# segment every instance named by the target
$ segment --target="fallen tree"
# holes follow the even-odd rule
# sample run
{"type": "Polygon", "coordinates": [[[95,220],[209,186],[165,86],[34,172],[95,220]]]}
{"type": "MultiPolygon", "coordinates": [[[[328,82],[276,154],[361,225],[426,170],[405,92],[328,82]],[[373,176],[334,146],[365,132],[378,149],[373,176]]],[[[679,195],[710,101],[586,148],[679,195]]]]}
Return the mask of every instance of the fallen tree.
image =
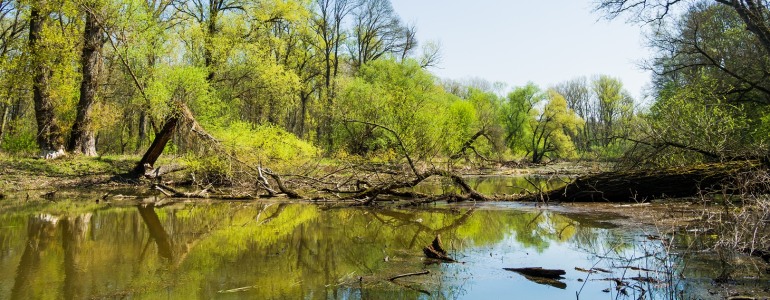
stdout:
{"type": "MultiPolygon", "coordinates": [[[[703,164],[687,167],[629,171],[607,172],[578,178],[564,187],[525,197],[519,200],[528,201],[539,201],[592,202],[600,201],[619,202],[642,202],[658,198],[667,198],[690,197],[716,191],[730,193],[739,187],[735,179],[767,167],[760,161],[754,160],[703,164]]],[[[741,190],[760,188],[747,186],[745,182],[740,185],[741,190]]]]}

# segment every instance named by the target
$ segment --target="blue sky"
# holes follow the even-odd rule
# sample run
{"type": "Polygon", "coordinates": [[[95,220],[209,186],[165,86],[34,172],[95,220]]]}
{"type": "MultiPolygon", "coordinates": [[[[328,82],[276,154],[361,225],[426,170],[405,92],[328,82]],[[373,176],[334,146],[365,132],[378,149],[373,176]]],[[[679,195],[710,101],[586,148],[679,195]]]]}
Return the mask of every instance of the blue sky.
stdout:
{"type": "Polygon", "coordinates": [[[475,0],[471,1],[449,0],[391,0],[394,8],[404,21],[416,24],[418,40],[424,42],[430,40],[440,41],[444,58],[438,67],[430,70],[439,77],[458,79],[474,77],[503,82],[511,87],[523,85],[530,81],[544,88],[576,77],[604,74],[620,78],[631,95],[640,100],[643,88],[649,84],[651,74],[639,67],[641,61],[650,57],[650,52],[645,46],[640,24],[627,24],[621,19],[610,21],[603,19],[601,14],[592,12],[592,0],[523,1],[519,0],[475,0]]]}

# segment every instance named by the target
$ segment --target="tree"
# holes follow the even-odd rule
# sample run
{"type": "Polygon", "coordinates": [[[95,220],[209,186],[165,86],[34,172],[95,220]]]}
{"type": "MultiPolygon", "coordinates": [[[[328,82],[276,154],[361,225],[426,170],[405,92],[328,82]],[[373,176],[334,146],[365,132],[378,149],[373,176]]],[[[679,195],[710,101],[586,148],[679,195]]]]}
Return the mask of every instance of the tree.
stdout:
{"type": "Polygon", "coordinates": [[[101,67],[103,58],[102,51],[102,47],[106,41],[102,27],[98,22],[97,15],[103,8],[103,4],[99,5],[99,1],[88,1],[82,5],[85,15],[85,27],[83,31],[83,44],[81,56],[81,68],[82,80],[80,88],[80,99],[77,105],[77,115],[71,131],[69,140],[67,146],[67,150],[74,153],[81,153],[88,156],[97,156],[95,134],[92,122],[92,115],[93,107],[96,101],[96,95],[99,83],[99,68],[101,67]]]}
{"type": "Polygon", "coordinates": [[[597,123],[597,117],[595,114],[595,99],[592,94],[586,77],[579,77],[559,84],[554,87],[554,90],[563,96],[567,102],[568,107],[574,111],[578,116],[586,122],[585,126],[572,138],[578,150],[585,153],[589,151],[595,142],[594,138],[593,125],[597,123]]]}
{"type": "Polygon", "coordinates": [[[221,19],[225,17],[224,15],[229,12],[240,12],[242,13],[246,11],[245,1],[239,0],[174,0],[172,3],[179,13],[194,20],[204,30],[203,59],[204,65],[208,70],[207,80],[212,83],[216,75],[216,64],[217,58],[214,53],[215,47],[215,42],[221,30],[221,19]]]}
{"type": "Polygon", "coordinates": [[[41,152],[41,156],[52,158],[58,157],[64,153],[64,148],[62,132],[54,110],[54,104],[50,94],[52,71],[50,47],[45,39],[44,31],[49,19],[50,5],[48,1],[42,0],[33,2],[30,6],[29,35],[28,42],[34,72],[32,86],[36,120],[37,124],[37,142],[41,152]]]}
{"type": "MultiPolygon", "coordinates": [[[[596,9],[605,12],[609,18],[615,18],[621,15],[628,15],[632,20],[640,22],[650,22],[661,21],[668,16],[677,5],[682,5],[697,2],[690,0],[602,0],[597,3],[596,9]]],[[[709,2],[713,4],[725,5],[735,11],[745,25],[745,28],[753,34],[758,40],[764,49],[766,54],[770,54],[770,21],[767,17],[770,13],[770,9],[766,0],[714,0],[709,2]]]]}
{"type": "Polygon", "coordinates": [[[597,133],[593,138],[599,141],[598,144],[605,147],[609,145],[614,139],[623,137],[620,131],[633,114],[633,100],[623,88],[620,80],[605,75],[601,75],[592,82],[592,89],[596,98],[596,109],[597,123],[594,132],[597,133]]]}
{"type": "Polygon", "coordinates": [[[341,123],[337,127],[337,133],[340,139],[340,144],[346,145],[349,152],[360,155],[389,153],[401,153],[400,146],[393,136],[373,125],[359,122],[344,122],[348,121],[366,121],[392,130],[397,134],[407,151],[418,158],[426,158],[436,154],[447,147],[441,147],[446,140],[452,140],[457,132],[446,132],[442,126],[445,122],[446,110],[449,106],[448,97],[436,83],[432,75],[420,67],[415,60],[396,61],[395,59],[381,59],[369,63],[361,67],[358,77],[346,81],[342,86],[338,105],[334,108],[341,123]]]}
{"type": "Polygon", "coordinates": [[[0,101],[0,143],[1,145],[5,135],[13,125],[9,123],[21,117],[22,113],[22,99],[19,95],[18,81],[22,81],[26,79],[24,75],[26,72],[21,71],[22,67],[23,36],[28,29],[28,22],[24,20],[22,14],[23,12],[17,0],[0,0],[0,67],[3,71],[0,77],[1,82],[0,89],[0,94],[4,101],[0,101]]]}
{"type": "Polygon", "coordinates": [[[393,54],[403,60],[417,45],[415,36],[416,32],[414,26],[404,26],[392,7],[390,0],[361,0],[360,4],[353,11],[353,43],[350,49],[354,67],[359,67],[369,62],[377,59],[387,54],[393,54]]]}
{"type": "Polygon", "coordinates": [[[766,132],[770,100],[770,86],[767,82],[770,66],[770,58],[758,39],[746,27],[738,12],[726,5],[703,3],[693,6],[685,12],[670,26],[657,29],[650,39],[658,54],[650,61],[657,97],[653,112],[648,119],[655,125],[637,138],[648,144],[638,146],[639,156],[648,155],[652,151],[662,157],[656,160],[662,163],[679,164],[689,161],[718,160],[758,155],[767,149],[763,132],[766,132]],[[715,121],[720,117],[724,121],[715,121]]]}
{"type": "Polygon", "coordinates": [[[522,87],[518,87],[508,94],[502,109],[500,116],[505,132],[504,141],[509,148],[514,151],[521,151],[528,150],[527,146],[533,132],[530,126],[530,120],[537,106],[546,99],[546,94],[542,93],[539,87],[532,83],[529,83],[522,87]]]}
{"type": "Polygon", "coordinates": [[[530,119],[529,123],[532,130],[531,140],[528,149],[532,156],[532,163],[541,163],[544,157],[548,156],[552,158],[568,158],[575,155],[575,151],[574,146],[569,138],[569,134],[574,134],[579,128],[583,126],[584,121],[577,117],[574,112],[567,107],[567,103],[563,96],[552,90],[548,90],[547,95],[548,101],[541,112],[533,111],[535,117],[530,119]]]}

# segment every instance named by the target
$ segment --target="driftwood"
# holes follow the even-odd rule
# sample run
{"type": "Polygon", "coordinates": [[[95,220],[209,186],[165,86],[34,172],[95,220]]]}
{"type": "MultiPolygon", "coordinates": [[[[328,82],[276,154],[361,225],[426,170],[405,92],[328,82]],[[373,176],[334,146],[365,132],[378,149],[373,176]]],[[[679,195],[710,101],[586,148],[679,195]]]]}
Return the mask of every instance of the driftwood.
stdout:
{"type": "Polygon", "coordinates": [[[266,169],[260,168],[260,170],[272,178],[276,183],[280,191],[285,194],[291,199],[303,199],[306,198],[295,191],[287,187],[284,183],[281,177],[277,174],[268,169],[266,169]]]}
{"type": "Polygon", "coordinates": [[[516,272],[523,275],[535,277],[554,279],[563,279],[562,275],[566,274],[566,270],[554,269],[546,269],[539,267],[527,267],[523,268],[503,268],[504,270],[516,272]]]}
{"type": "Polygon", "coordinates": [[[757,171],[764,166],[760,161],[737,161],[732,162],[705,164],[684,168],[677,168],[621,172],[608,172],[579,178],[562,188],[522,198],[523,201],[551,201],[584,202],[606,201],[615,202],[638,202],[652,199],[668,197],[672,198],[696,196],[705,192],[729,189],[733,186],[735,178],[739,175],[757,171]]]}
{"type": "Polygon", "coordinates": [[[567,273],[563,270],[555,269],[544,269],[540,267],[528,267],[524,268],[502,268],[505,270],[512,271],[518,273],[522,275],[527,279],[533,282],[540,284],[547,285],[561,289],[566,289],[567,285],[558,279],[565,279],[560,275],[564,275],[567,273]]]}
{"type": "Polygon", "coordinates": [[[209,199],[232,200],[251,200],[255,198],[250,195],[230,195],[214,194],[210,194],[206,188],[202,190],[194,192],[182,192],[175,189],[169,186],[164,184],[158,183],[159,184],[154,184],[152,188],[159,191],[166,196],[172,198],[180,198],[203,199],[209,199]]]}
{"type": "Polygon", "coordinates": [[[441,242],[440,235],[437,235],[434,239],[431,244],[424,248],[423,247],[423,251],[428,258],[436,259],[441,260],[448,262],[457,262],[453,258],[449,257],[443,247],[441,242]]]}

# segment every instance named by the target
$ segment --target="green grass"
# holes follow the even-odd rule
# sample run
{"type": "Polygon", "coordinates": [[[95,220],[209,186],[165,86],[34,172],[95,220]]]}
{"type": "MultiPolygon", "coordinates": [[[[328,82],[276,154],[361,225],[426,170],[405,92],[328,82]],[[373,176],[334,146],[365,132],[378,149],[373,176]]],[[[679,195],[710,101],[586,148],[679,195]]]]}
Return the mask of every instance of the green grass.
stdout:
{"type": "Polygon", "coordinates": [[[0,175],[64,176],[113,175],[128,172],[141,157],[136,156],[111,156],[89,157],[69,155],[55,160],[49,160],[1,155],[0,156],[0,175]]]}

